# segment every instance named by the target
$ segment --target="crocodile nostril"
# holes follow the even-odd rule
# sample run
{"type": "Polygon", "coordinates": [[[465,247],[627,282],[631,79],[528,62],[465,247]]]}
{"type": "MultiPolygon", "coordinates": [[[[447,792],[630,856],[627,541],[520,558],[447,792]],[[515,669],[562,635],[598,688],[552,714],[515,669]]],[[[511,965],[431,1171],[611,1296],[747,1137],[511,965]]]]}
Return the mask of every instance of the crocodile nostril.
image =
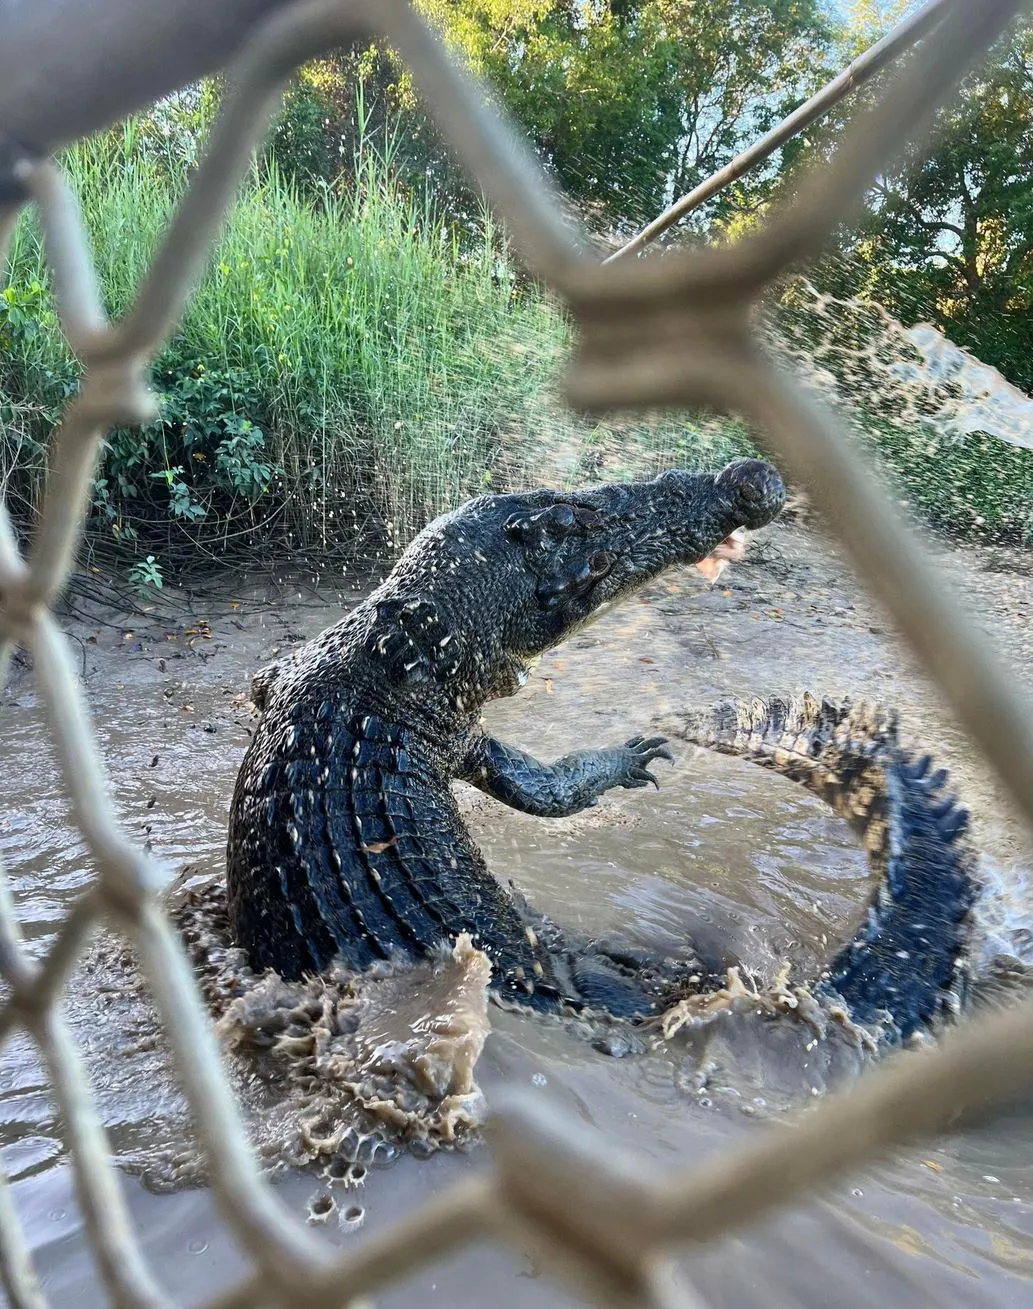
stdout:
{"type": "Polygon", "coordinates": [[[782,478],[774,467],[761,460],[741,459],[728,464],[715,478],[715,488],[723,492],[731,504],[736,506],[743,517],[742,525],[753,529],[766,525],[780,512],[785,502],[785,488],[782,478]]]}

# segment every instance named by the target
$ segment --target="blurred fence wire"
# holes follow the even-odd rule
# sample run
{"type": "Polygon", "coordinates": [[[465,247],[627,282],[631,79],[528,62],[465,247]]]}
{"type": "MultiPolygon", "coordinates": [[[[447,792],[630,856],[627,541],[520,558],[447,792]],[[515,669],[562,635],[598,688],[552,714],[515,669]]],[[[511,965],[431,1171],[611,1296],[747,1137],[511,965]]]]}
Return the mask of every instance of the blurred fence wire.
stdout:
{"type": "MultiPolygon", "coordinates": [[[[985,1116],[1033,1087],[1033,1008],[1024,1005],[960,1028],[937,1048],[891,1063],[806,1114],[792,1133],[756,1134],[690,1174],[647,1185],[571,1124],[515,1103],[488,1124],[492,1168],[344,1256],[317,1239],[273,1194],[252,1157],[194,979],[160,906],[160,869],[118,829],[81,692],[50,608],[72,568],[100,442],[109,426],[142,423],[154,412],[144,367],[175,322],[288,76],[300,62],[364,33],[383,37],[405,60],[438,126],[503,219],[528,266],[568,301],[581,330],[567,389],[572,403],[589,410],[696,404],[741,413],[832,524],[857,565],[1028,819],[1033,819],[1033,714],[1010,675],[945,591],[922,550],[832,422],[765,358],[751,331],[752,309],[767,286],[788,267],[818,254],[904,140],[926,129],[936,108],[1025,5],[1016,0],[952,2],[881,104],[858,120],[832,162],[803,184],[793,204],[736,247],[601,265],[586,253],[528,151],[404,1],[100,0],[86,7],[67,0],[0,0],[0,250],[25,202],[39,210],[65,335],[83,365],[84,381],[52,443],[46,495],[32,547],[22,555],[6,507],[0,505],[0,627],[4,666],[16,644],[30,650],[65,785],[97,870],[95,884],[72,906],[46,958],[34,963],[23,945],[12,897],[0,874],[0,969],[7,995],[0,1011],[0,1042],[23,1028],[41,1049],[73,1159],[80,1206],[101,1276],[112,1301],[125,1307],[167,1304],[140,1252],[75,1047],[58,1007],[66,977],[102,915],[134,944],[165,1026],[204,1151],[221,1215],[252,1263],[249,1275],[213,1305],[338,1306],[396,1281],[463,1244],[488,1239],[531,1247],[550,1270],[605,1305],[699,1303],[670,1270],[678,1243],[701,1242],[795,1200],[893,1146],[985,1116]],[[105,318],[75,199],[47,156],[54,148],[216,68],[234,55],[228,97],[208,149],[132,307],[114,324],[105,318]]],[[[0,1271],[12,1306],[29,1309],[45,1305],[7,1180],[0,1174],[0,1271]]]]}

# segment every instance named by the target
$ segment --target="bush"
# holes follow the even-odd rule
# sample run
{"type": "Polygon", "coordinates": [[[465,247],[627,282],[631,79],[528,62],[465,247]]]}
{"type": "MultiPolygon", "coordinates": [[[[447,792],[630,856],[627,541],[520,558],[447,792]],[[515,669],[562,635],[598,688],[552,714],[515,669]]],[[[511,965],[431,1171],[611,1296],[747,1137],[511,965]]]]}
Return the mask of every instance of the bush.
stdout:
{"type": "MultiPolygon", "coordinates": [[[[446,224],[430,195],[402,186],[393,172],[390,133],[378,150],[363,136],[360,104],[356,153],[333,188],[299,166],[287,181],[276,155],[319,140],[311,95],[302,121],[254,166],[178,330],[152,366],[161,416],[141,429],[109,432],[93,490],[90,528],[130,552],[151,582],[202,551],[222,557],[302,555],[322,562],[367,548],[404,544],[430,517],[483,490],[650,474],[665,466],[714,467],[752,447],[742,424],[677,414],[594,422],[572,414],[561,405],[556,380],[572,335],[565,313],[533,280],[515,277],[501,237],[483,212],[472,230],[446,224]]],[[[195,133],[211,116],[213,101],[205,92],[73,148],[63,161],[80,198],[109,312],[118,316],[131,301],[187,182],[196,153],[195,133]]],[[[60,339],[37,227],[29,215],[16,228],[9,284],[0,293],[0,473],[15,516],[25,523],[39,500],[49,438],[78,382],[78,366],[60,339]]],[[[865,429],[900,495],[930,522],[961,534],[1030,536],[1032,458],[989,439],[949,442],[921,422],[905,425],[880,412],[864,416],[865,429]]],[[[845,330],[807,313],[796,335],[797,352],[821,361],[820,332],[835,346],[845,330]]]]}
{"type": "Polygon", "coordinates": [[[959,441],[926,424],[905,431],[895,424],[869,414],[862,416],[863,430],[874,448],[876,462],[911,514],[951,536],[996,542],[1033,542],[1033,452],[1008,444],[993,435],[976,432],[959,441]]]}
{"type": "Polygon", "coordinates": [[[1012,444],[990,433],[966,431],[967,406],[956,382],[929,368],[899,322],[875,302],[820,290],[803,278],[787,278],[769,309],[768,334],[770,346],[822,400],[831,403],[854,432],[898,499],[923,522],[954,537],[994,541],[1033,542],[1033,450],[1012,444]]]}
{"type": "MultiPolygon", "coordinates": [[[[556,374],[570,336],[565,316],[535,283],[516,279],[489,218],[462,239],[442,221],[430,196],[403,191],[391,172],[390,157],[364,143],[340,187],[301,192],[268,153],[251,174],[175,336],[155,361],[152,376],[161,401],[159,419],[141,429],[111,431],[94,486],[92,526],[167,564],[181,545],[223,553],[261,541],[274,551],[326,556],[377,540],[403,543],[431,517],[488,487],[582,478],[594,471],[651,471],[673,461],[718,462],[742,443],[714,428],[668,416],[656,432],[647,423],[593,424],[576,419],[557,403],[556,374]]],[[[0,429],[5,475],[23,509],[37,502],[47,440],[77,382],[77,366],[60,340],[37,229],[28,217],[16,229],[9,285],[0,301],[0,429]]],[[[108,311],[117,316],[131,301],[188,178],[161,132],[133,124],[74,147],[64,161],[83,208],[108,311]]]]}

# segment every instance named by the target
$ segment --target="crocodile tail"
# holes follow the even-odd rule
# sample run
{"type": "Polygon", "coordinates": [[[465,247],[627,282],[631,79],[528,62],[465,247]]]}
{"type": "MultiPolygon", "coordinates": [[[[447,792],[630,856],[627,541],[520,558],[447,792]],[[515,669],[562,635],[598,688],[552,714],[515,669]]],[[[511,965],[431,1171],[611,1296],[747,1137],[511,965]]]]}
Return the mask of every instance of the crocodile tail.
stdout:
{"type": "Polygon", "coordinates": [[[837,953],[822,976],[821,988],[842,998],[857,1021],[881,1025],[890,1039],[902,1040],[960,1007],[965,989],[972,906],[977,893],[975,853],[968,839],[969,814],[947,790],[947,772],[934,769],[930,756],[913,757],[900,747],[896,716],[869,705],[804,696],[724,702],[711,709],[678,715],[662,725],[673,735],[713,751],[739,756],[791,778],[825,801],[859,836],[878,881],[865,918],[852,939],[837,953]]]}

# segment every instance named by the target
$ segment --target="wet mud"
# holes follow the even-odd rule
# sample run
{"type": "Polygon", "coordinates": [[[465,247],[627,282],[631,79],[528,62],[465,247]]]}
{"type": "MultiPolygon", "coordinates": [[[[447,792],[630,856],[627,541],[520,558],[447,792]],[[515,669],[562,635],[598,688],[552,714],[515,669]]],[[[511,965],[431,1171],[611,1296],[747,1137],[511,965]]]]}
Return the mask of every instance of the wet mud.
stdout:
{"type": "MultiPolygon", "coordinates": [[[[220,932],[218,897],[206,888],[220,873],[230,789],[254,718],[246,695],[251,672],[333,622],[357,595],[324,579],[240,582],[166,595],[128,615],[96,578],[72,593],[65,618],[124,825],[164,862],[187,941],[226,1047],[227,1065],[255,1143],[289,1201],[337,1243],[357,1242],[487,1161],[475,1138],[484,1112],[516,1092],[579,1117],[651,1173],[689,1164],[860,1071],[874,1056],[865,1035],[815,1002],[804,986],[852,928],[868,897],[866,861],[844,825],[806,793],[747,764],[681,746],[659,794],[619,793],[570,820],[529,819],[461,785],[460,800],[491,867],[555,920],[585,933],[616,932],[647,951],[674,952],[688,939],[729,962],[725,993],[693,1001],[647,1030],[529,1015],[486,1004],[482,956],[463,945],[429,965],[295,985],[253,977],[220,932]]],[[[904,735],[933,751],[970,807],[990,889],[981,908],[977,966],[1004,998],[1008,966],[1021,978],[1033,957],[1033,898],[1023,834],[997,784],[841,558],[813,528],[787,524],[766,532],[712,585],[691,570],[655,585],[544,658],[519,696],[488,707],[491,731],[546,760],[574,748],[619,742],[678,709],[732,696],[803,690],[871,699],[900,709],[904,735]]],[[[711,1304],[931,1303],[1016,1304],[1029,1296],[1033,1257],[1033,1145],[1021,1124],[1008,1124],[883,1163],[820,1201],[687,1257],[689,1272],[711,1304]]],[[[153,1193],[203,1181],[188,1116],[130,953],[98,936],[71,981],[66,1003],[150,1259],[177,1299],[197,1303],[243,1267],[202,1188],[153,1193]]],[[[1,852],[31,947],[43,953],[66,907],[92,875],[50,758],[31,667],[16,665],[5,691],[1,852]]],[[[85,1247],[53,1107],[31,1044],[18,1037],[0,1052],[0,1150],[54,1303],[103,1303],[85,1247]]],[[[991,631],[1007,674],[1029,682],[1033,585],[1028,554],[941,550],[959,597],[991,631]]],[[[481,1302],[546,1305],[572,1303],[520,1255],[479,1249],[388,1294],[378,1304],[481,1302]]]]}

